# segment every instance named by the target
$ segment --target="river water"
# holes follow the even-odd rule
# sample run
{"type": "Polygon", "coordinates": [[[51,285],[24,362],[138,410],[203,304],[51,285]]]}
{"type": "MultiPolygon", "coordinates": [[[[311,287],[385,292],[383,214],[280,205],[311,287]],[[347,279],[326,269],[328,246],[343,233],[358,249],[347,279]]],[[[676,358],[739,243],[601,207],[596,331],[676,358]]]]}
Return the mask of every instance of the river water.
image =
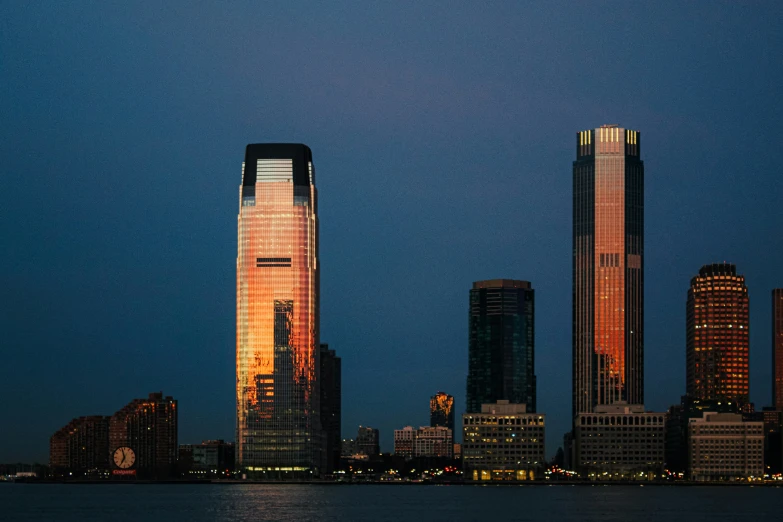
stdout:
{"type": "Polygon", "coordinates": [[[429,522],[459,520],[472,521],[598,521],[603,522],[754,521],[783,521],[783,488],[755,487],[588,486],[443,486],[353,485],[349,486],[289,485],[177,485],[78,485],[0,484],[0,520],[5,521],[208,521],[251,521],[264,520],[287,521],[317,520],[330,521],[416,521],[429,522]]]}

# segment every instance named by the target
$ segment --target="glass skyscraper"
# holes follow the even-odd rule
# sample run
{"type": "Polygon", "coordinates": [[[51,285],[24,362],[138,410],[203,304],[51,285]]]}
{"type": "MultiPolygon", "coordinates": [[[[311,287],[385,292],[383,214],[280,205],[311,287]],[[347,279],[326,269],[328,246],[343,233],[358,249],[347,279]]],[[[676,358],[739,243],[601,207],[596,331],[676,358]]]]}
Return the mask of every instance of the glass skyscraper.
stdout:
{"type": "Polygon", "coordinates": [[[479,413],[483,404],[495,403],[500,400],[507,400],[513,404],[526,404],[529,412],[536,412],[536,383],[534,369],[534,292],[530,282],[504,279],[474,282],[470,294],[469,317],[469,366],[467,380],[467,413],[479,413]]]}
{"type": "Polygon", "coordinates": [[[573,415],[593,412],[596,406],[618,403],[644,404],[643,362],[643,209],[644,167],[640,157],[640,133],[613,125],[604,125],[597,129],[578,132],[576,136],[576,160],[573,164],[573,368],[573,415]]]}
{"type": "Polygon", "coordinates": [[[298,478],[319,475],[323,462],[317,376],[319,372],[319,289],[317,196],[311,150],[303,144],[252,144],[247,146],[243,168],[238,215],[236,381],[237,415],[237,466],[250,476],[258,478],[298,478]]]}
{"type": "Polygon", "coordinates": [[[703,266],[692,280],[688,291],[686,309],[686,391],[688,396],[695,399],[736,401],[743,405],[749,403],[749,299],[744,277],[737,274],[735,264],[717,263],[703,266]]]}

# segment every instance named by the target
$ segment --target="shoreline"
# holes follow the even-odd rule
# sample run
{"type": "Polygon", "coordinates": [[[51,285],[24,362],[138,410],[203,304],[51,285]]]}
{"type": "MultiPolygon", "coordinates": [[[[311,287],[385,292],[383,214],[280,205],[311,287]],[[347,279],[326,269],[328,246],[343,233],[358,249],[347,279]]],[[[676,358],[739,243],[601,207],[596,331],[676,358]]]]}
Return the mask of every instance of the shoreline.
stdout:
{"type": "Polygon", "coordinates": [[[14,481],[3,481],[9,483],[42,485],[46,484],[83,485],[206,485],[229,486],[256,485],[358,486],[462,486],[485,487],[514,487],[518,486],[531,487],[549,486],[566,487],[602,487],[606,486],[621,487],[702,487],[760,487],[783,488],[783,482],[745,482],[737,481],[715,482],[700,482],[682,481],[672,482],[652,481],[648,482],[634,481],[553,481],[497,482],[474,483],[470,482],[405,482],[401,481],[353,482],[301,481],[261,481],[239,480],[78,480],[18,480],[14,481]]]}

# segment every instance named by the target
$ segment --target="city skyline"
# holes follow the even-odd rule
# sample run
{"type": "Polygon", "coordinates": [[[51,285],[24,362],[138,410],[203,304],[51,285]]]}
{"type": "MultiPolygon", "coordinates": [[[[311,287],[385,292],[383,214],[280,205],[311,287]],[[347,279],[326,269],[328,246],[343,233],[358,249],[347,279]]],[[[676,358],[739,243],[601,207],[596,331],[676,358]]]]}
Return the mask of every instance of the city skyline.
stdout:
{"type": "Polygon", "coordinates": [[[5,298],[2,302],[4,417],[26,420],[12,433],[0,434],[0,462],[46,460],[47,438],[75,416],[106,413],[140,392],[163,389],[180,401],[180,440],[235,439],[236,218],[238,165],[244,143],[289,141],[307,143],[316,154],[321,183],[321,338],[342,357],[343,435],[350,437],[360,423],[379,428],[385,452],[395,427],[427,425],[427,399],[439,389],[454,395],[458,415],[464,409],[467,367],[466,292],[472,281],[501,277],[530,280],[536,289],[537,409],[547,413],[547,453],[557,450],[571,412],[571,232],[573,132],[614,121],[643,132],[645,141],[645,404],[652,411],[663,411],[684,393],[685,291],[696,268],[725,260],[742,268],[751,297],[750,369],[751,399],[760,408],[771,398],[769,289],[779,288],[783,246],[778,215],[783,183],[775,157],[781,108],[776,89],[783,79],[776,22],[783,14],[779,4],[696,6],[625,5],[609,10],[565,4],[524,8],[505,2],[482,9],[458,1],[446,10],[432,5],[398,6],[311,5],[305,18],[295,6],[262,7],[240,2],[233,8],[168,2],[153,13],[134,6],[5,3],[1,5],[3,55],[0,110],[7,125],[0,131],[2,235],[8,248],[0,260],[5,298]],[[51,415],[29,416],[44,407],[51,415]]]}

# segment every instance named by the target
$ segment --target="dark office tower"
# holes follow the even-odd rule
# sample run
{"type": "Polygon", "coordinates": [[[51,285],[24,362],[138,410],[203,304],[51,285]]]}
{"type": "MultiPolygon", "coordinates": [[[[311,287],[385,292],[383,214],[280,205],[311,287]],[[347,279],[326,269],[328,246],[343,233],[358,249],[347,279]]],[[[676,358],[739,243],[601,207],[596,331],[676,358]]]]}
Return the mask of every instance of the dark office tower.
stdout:
{"type": "Polygon", "coordinates": [[[149,393],[148,399],[135,399],[112,416],[109,422],[109,451],[113,452],[119,447],[130,447],[135,453],[135,467],[140,478],[167,478],[175,475],[178,455],[178,414],[177,401],[170,396],[164,397],[162,393],[149,393]]]}
{"type": "Polygon", "coordinates": [[[369,427],[360,426],[358,430],[357,437],[355,444],[356,444],[357,453],[371,456],[380,454],[379,434],[379,430],[369,427]]]}
{"type": "Polygon", "coordinates": [[[536,388],[534,358],[534,292],[530,282],[504,279],[474,282],[470,294],[469,321],[469,364],[467,382],[467,413],[480,413],[482,405],[507,400],[513,404],[526,404],[529,412],[536,412],[536,388]]]}
{"type": "Polygon", "coordinates": [[[744,276],[738,275],[735,265],[726,263],[705,265],[701,268],[698,275],[692,278],[687,297],[686,314],[686,391],[688,396],[695,399],[730,400],[745,405],[749,403],[749,301],[744,276]]]}
{"type": "Polygon", "coordinates": [[[237,467],[252,477],[264,479],[309,478],[320,474],[323,440],[320,424],[320,391],[317,379],[319,369],[319,279],[317,198],[311,150],[303,144],[253,144],[247,145],[241,186],[238,225],[236,345],[237,467]]]}
{"type": "Polygon", "coordinates": [[[332,473],[338,468],[341,452],[341,358],[337,357],[335,351],[329,349],[327,344],[320,344],[320,388],[321,410],[321,422],[324,432],[324,454],[326,463],[325,473],[332,473]]]}
{"type": "Polygon", "coordinates": [[[49,463],[50,467],[55,474],[66,474],[70,473],[74,476],[97,475],[109,469],[109,417],[103,416],[88,416],[74,419],[50,437],[50,456],[49,463]]]}
{"type": "Polygon", "coordinates": [[[573,164],[573,385],[573,415],[593,412],[596,406],[618,403],[644,404],[643,343],[643,204],[644,167],[640,157],[640,133],[613,125],[604,125],[599,128],[580,132],[576,136],[577,159],[573,164]]]}
{"type": "Polygon", "coordinates": [[[445,427],[450,429],[454,434],[454,397],[443,392],[437,392],[430,400],[430,427],[445,427]]]}
{"type": "Polygon", "coordinates": [[[772,338],[773,378],[773,406],[776,411],[783,411],[783,288],[772,290],[772,338]]]}

